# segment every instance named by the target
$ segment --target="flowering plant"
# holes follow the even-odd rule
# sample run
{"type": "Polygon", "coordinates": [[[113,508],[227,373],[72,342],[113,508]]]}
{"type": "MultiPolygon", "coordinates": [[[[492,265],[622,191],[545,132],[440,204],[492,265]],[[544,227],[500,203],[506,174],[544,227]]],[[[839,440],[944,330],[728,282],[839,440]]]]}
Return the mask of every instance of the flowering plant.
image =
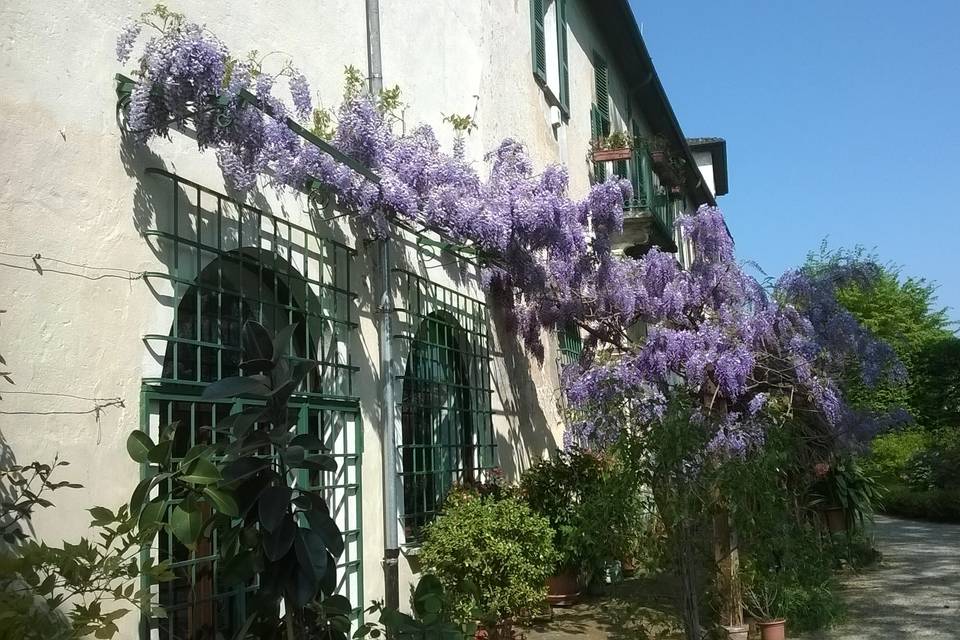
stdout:
{"type": "Polygon", "coordinates": [[[593,187],[586,198],[577,202],[568,195],[568,174],[562,166],[549,166],[536,174],[523,144],[507,138],[488,154],[489,176],[482,178],[463,154],[462,135],[451,153],[444,152],[429,126],[416,126],[408,133],[396,133],[388,109],[399,101],[396,89],[376,98],[362,91],[356,70],[348,71],[348,90],[337,113],[335,131],[330,125],[329,112],[312,109],[311,91],[303,74],[287,61],[278,73],[268,73],[264,58],[235,56],[212,32],[160,6],[124,28],[117,45],[118,60],[127,62],[145,30],[149,33],[138,61],[138,82],[131,92],[127,109],[127,126],[136,142],[143,143],[156,136],[167,136],[171,126],[193,126],[200,149],[214,149],[227,182],[240,192],[255,188],[262,179],[269,188],[309,191],[318,186],[335,195],[338,205],[357,216],[373,236],[383,236],[388,219],[395,218],[434,229],[454,242],[474,248],[487,266],[482,281],[504,305],[512,327],[534,353],[542,354],[539,330],[576,311],[571,295],[609,254],[610,236],[622,229],[623,205],[632,192],[628,181],[615,177],[593,187]],[[381,180],[373,183],[295,133],[284,120],[313,121],[315,132],[331,135],[329,144],[374,171],[381,180]],[[276,92],[285,83],[292,108],[276,92]]]}

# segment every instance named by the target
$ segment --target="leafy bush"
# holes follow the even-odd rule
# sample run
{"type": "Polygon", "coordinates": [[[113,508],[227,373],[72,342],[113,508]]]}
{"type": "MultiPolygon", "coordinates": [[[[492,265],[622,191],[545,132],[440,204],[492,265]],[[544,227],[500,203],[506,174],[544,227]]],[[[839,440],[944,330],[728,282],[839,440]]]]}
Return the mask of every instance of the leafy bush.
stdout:
{"type": "Polygon", "coordinates": [[[922,491],[916,491],[904,486],[897,486],[889,489],[882,503],[882,512],[890,515],[943,522],[951,522],[960,523],[960,489],[933,489],[922,491]]]}
{"type": "Polygon", "coordinates": [[[379,624],[368,622],[361,626],[353,636],[354,640],[365,638],[380,638],[387,635],[398,640],[468,640],[474,638],[477,625],[472,621],[466,624],[455,622],[453,615],[452,605],[442,583],[435,575],[425,574],[420,579],[411,597],[412,615],[384,607],[382,603],[376,602],[366,610],[368,614],[379,614],[379,624]]]}
{"type": "Polygon", "coordinates": [[[633,550],[637,530],[643,530],[643,502],[638,483],[625,465],[613,457],[580,450],[560,452],[556,458],[540,461],[522,474],[520,481],[520,494],[534,512],[546,517],[554,531],[554,545],[558,552],[557,571],[571,570],[592,573],[599,571],[607,560],[627,557],[633,550]]]}
{"type": "Polygon", "coordinates": [[[0,640],[70,640],[84,637],[113,638],[119,631],[116,621],[138,608],[148,592],[139,588],[138,576],[142,573],[159,582],[173,578],[166,563],[138,562],[141,548],[151,535],[135,533],[135,521],[130,518],[125,504],[116,513],[102,506],[89,509],[92,519],[90,531],[97,534],[92,540],[83,537],[76,543],[63,542],[60,546],[49,545],[29,535],[31,517],[37,509],[53,508],[49,494],[64,488],[77,489],[82,485],[51,479],[56,470],[67,465],[67,461],[55,460],[52,465],[36,462],[26,465],[13,465],[0,471],[0,484],[6,491],[0,506],[0,533],[4,546],[0,552],[0,640]]]}
{"type": "Polygon", "coordinates": [[[486,626],[540,608],[545,596],[545,580],[554,567],[557,557],[552,544],[554,533],[546,519],[533,513],[528,507],[515,497],[481,496],[473,489],[459,489],[446,499],[443,512],[424,529],[424,540],[419,557],[424,570],[437,576],[450,596],[455,619],[461,622],[479,621],[486,626]]]}
{"type": "Polygon", "coordinates": [[[919,429],[912,429],[886,433],[877,437],[872,441],[870,453],[862,460],[864,470],[883,484],[892,484],[905,482],[910,462],[913,457],[927,446],[928,435],[919,429]]]}

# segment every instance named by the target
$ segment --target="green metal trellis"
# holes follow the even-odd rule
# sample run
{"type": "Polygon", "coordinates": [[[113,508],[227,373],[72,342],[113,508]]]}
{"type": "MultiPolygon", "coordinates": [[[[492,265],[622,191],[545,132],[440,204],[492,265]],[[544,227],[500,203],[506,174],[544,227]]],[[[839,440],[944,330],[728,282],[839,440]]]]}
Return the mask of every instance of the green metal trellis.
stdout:
{"type": "Polygon", "coordinates": [[[398,452],[402,465],[400,476],[403,487],[403,525],[408,542],[417,539],[421,528],[436,514],[446,493],[456,484],[486,480],[486,471],[496,466],[496,446],[492,424],[489,336],[489,318],[485,302],[403,269],[394,268],[394,291],[403,304],[396,309],[399,329],[394,338],[405,344],[407,354],[404,373],[396,378],[403,388],[398,405],[401,424],[398,452]]]}
{"type": "MultiPolygon", "coordinates": [[[[344,532],[346,551],[339,561],[340,590],[355,605],[362,605],[361,465],[362,433],[351,352],[356,327],[356,295],[351,292],[351,264],[356,251],[317,233],[163,170],[149,169],[148,174],[167,180],[171,188],[155,196],[155,227],[144,232],[167,267],[167,272],[148,272],[145,276],[155,290],[168,288],[175,303],[170,333],[144,336],[149,348],[163,362],[159,375],[143,379],[141,428],[154,435],[163,424],[179,421],[172,457],[183,456],[191,446],[225,437],[213,430],[219,420],[257,401],[201,402],[202,389],[211,381],[240,373],[240,330],[245,320],[254,319],[274,330],[296,323],[288,350],[290,363],[310,359],[321,363],[291,399],[291,421],[300,433],[315,433],[339,463],[337,472],[300,474],[296,482],[324,489],[334,518],[344,532]]],[[[215,537],[190,552],[169,536],[160,536],[154,558],[170,560],[179,577],[174,582],[152,586],[154,598],[167,611],[167,617],[147,620],[165,638],[187,637],[201,628],[225,632],[243,622],[247,598],[257,589],[255,584],[223,588],[215,537]]],[[[362,611],[358,606],[353,615],[359,620],[362,611]]],[[[157,491],[170,491],[162,482],[157,491]]],[[[145,476],[156,469],[146,466],[145,476]]]]}

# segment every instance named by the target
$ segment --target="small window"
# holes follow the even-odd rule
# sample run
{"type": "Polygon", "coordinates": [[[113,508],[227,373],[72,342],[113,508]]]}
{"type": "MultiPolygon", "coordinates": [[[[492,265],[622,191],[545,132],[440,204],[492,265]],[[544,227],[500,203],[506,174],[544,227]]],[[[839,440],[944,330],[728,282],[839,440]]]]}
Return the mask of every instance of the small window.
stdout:
{"type": "Polygon", "coordinates": [[[565,114],[569,114],[569,85],[566,6],[567,0],[531,0],[533,68],[535,77],[565,114]]]}
{"type": "MultiPolygon", "coordinates": [[[[594,69],[595,75],[594,104],[591,110],[591,130],[592,138],[597,139],[609,136],[611,132],[611,116],[609,90],[609,73],[606,60],[594,51],[594,69]]],[[[607,167],[605,162],[594,162],[594,178],[596,182],[601,182],[607,178],[607,167]]],[[[622,172],[626,173],[625,165],[619,168],[622,172]]]]}

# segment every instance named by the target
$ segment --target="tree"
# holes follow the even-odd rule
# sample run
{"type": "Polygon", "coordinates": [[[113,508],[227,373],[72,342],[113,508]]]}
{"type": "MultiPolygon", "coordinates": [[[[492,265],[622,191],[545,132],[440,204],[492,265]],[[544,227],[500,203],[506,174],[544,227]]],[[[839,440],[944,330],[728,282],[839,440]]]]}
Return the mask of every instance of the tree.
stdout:
{"type": "Polygon", "coordinates": [[[890,345],[905,368],[909,385],[885,382],[869,389],[858,382],[854,371],[842,376],[842,384],[851,404],[866,410],[883,411],[904,407],[920,426],[933,428],[950,423],[957,424],[957,389],[960,385],[955,356],[958,339],[954,333],[955,323],[950,322],[946,309],[936,307],[936,285],[921,278],[904,277],[900,268],[859,247],[852,250],[841,249],[831,250],[823,242],[818,253],[810,253],[801,270],[814,277],[837,272],[855,265],[867,265],[875,272],[868,280],[852,280],[836,289],[836,300],[879,339],[890,345]]]}

